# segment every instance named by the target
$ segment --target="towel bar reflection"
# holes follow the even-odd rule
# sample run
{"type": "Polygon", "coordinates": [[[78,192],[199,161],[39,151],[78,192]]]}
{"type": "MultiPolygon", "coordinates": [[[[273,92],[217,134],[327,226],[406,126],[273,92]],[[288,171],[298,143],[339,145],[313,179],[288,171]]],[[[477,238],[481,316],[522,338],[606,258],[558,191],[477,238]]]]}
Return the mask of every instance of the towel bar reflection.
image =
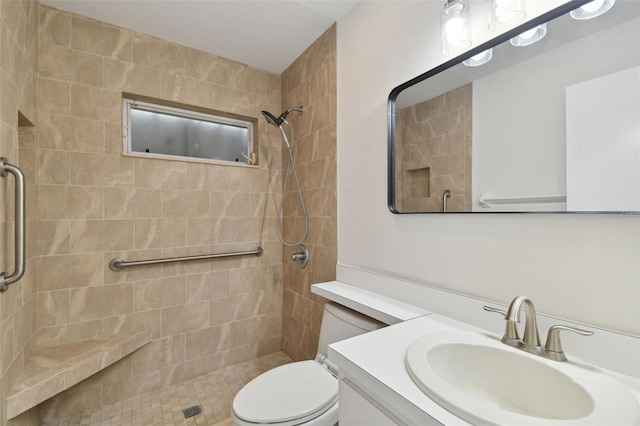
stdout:
{"type": "Polygon", "coordinates": [[[15,253],[14,257],[15,267],[13,274],[9,276],[5,276],[5,272],[0,273],[0,292],[7,291],[7,286],[21,279],[24,274],[25,268],[25,189],[24,176],[20,169],[8,163],[6,158],[0,158],[0,177],[6,177],[8,172],[13,174],[15,179],[15,253]]]}
{"type": "Polygon", "coordinates": [[[109,266],[111,270],[118,271],[125,267],[159,264],[173,262],[177,262],[197,260],[203,260],[215,258],[240,256],[249,255],[254,255],[258,257],[263,254],[263,247],[258,247],[253,250],[238,252],[233,252],[216,254],[196,255],[192,256],[168,258],[154,259],[127,262],[121,258],[115,258],[110,261],[109,266]]]}

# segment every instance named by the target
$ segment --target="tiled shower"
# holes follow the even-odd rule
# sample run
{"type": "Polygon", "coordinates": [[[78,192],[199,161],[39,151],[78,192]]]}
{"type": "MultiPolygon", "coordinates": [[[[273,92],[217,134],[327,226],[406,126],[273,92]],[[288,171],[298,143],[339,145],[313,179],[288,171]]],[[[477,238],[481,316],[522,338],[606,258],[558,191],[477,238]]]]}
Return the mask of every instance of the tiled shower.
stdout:
{"type": "MultiPolygon", "coordinates": [[[[16,424],[32,424],[120,401],[283,349],[294,360],[314,357],[323,301],[309,293],[310,284],[336,278],[336,26],[326,32],[280,76],[193,49],[23,0],[0,2],[0,66],[2,73],[0,124],[0,154],[24,170],[27,182],[27,261],[25,277],[0,295],[0,410],[4,410],[4,399],[35,348],[133,330],[152,329],[152,343],[11,421],[16,424]],[[264,122],[259,123],[259,166],[251,168],[122,156],[122,93],[126,93],[259,118],[261,110],[275,111],[304,104],[305,114],[291,119],[296,132],[295,158],[310,218],[310,230],[306,245],[312,257],[305,270],[288,260],[292,250],[282,248],[275,235],[275,219],[282,183],[284,158],[279,133],[264,122]],[[115,272],[107,267],[114,256],[129,260],[248,250],[261,244],[265,255],[133,268],[115,272]]],[[[12,263],[13,227],[11,185],[2,182],[2,270],[12,263]]],[[[303,222],[293,196],[285,201],[284,236],[296,235],[303,222]]]]}

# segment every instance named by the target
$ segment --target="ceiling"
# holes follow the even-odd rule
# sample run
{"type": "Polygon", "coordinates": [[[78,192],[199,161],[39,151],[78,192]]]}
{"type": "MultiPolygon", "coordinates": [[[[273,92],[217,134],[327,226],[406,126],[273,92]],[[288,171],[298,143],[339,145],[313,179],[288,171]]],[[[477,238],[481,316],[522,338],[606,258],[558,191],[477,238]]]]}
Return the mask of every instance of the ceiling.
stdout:
{"type": "Polygon", "coordinates": [[[280,74],[324,32],[333,24],[349,12],[359,2],[347,0],[80,0],[40,0],[43,4],[160,38],[240,62],[261,69],[280,74]]]}

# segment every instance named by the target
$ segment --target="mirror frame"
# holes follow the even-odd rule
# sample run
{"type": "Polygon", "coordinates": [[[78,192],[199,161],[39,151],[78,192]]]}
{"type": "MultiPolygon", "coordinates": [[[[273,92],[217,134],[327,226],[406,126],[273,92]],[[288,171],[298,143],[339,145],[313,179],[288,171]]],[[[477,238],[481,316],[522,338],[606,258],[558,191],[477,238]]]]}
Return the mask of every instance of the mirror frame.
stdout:
{"type": "MultiPolygon", "coordinates": [[[[387,144],[388,174],[387,178],[388,194],[387,204],[390,211],[395,214],[432,214],[441,212],[399,212],[396,205],[395,177],[396,171],[395,135],[396,131],[396,100],[400,93],[404,90],[452,67],[488,49],[503,43],[527,30],[560,17],[590,2],[592,0],[569,0],[569,1],[512,29],[507,31],[488,41],[471,49],[464,53],[394,88],[390,93],[387,104],[387,144]]],[[[512,211],[494,212],[448,212],[457,214],[464,213],[496,213],[555,214],[559,213],[584,214],[634,215],[639,215],[640,212],[628,211],[604,211],[600,212],[596,211],[512,211]]]]}

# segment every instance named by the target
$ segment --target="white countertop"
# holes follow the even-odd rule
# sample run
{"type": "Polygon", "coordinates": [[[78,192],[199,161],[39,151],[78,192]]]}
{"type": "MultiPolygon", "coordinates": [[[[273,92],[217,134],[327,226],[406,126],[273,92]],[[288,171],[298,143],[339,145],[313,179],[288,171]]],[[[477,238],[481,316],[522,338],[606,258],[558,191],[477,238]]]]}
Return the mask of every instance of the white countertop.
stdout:
{"type": "Polygon", "coordinates": [[[425,315],[430,313],[430,312],[412,305],[363,289],[336,281],[314,284],[310,287],[312,292],[352,309],[362,313],[370,317],[389,325],[395,324],[425,315]]]}
{"type": "MultiPolygon", "coordinates": [[[[453,330],[473,330],[487,333],[486,331],[438,314],[429,314],[404,322],[333,344],[329,346],[329,358],[340,367],[340,378],[347,377],[370,393],[373,397],[385,402],[385,407],[408,424],[436,424],[432,419],[442,424],[451,425],[465,425],[469,424],[440,406],[424,394],[412,380],[405,368],[405,356],[407,348],[415,339],[430,333],[453,330]]],[[[603,369],[628,387],[640,402],[640,382],[636,379],[603,369]]]]}

